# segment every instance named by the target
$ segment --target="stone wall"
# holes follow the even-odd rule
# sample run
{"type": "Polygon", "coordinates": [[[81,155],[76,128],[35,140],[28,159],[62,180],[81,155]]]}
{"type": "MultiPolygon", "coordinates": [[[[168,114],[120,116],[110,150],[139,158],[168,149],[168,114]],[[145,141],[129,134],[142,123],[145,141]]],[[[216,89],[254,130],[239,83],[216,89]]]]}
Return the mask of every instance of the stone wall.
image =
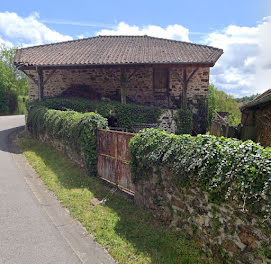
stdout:
{"type": "Polygon", "coordinates": [[[135,201],[137,205],[142,206],[150,210],[155,217],[162,221],[167,225],[187,233],[192,237],[196,238],[202,245],[205,250],[210,252],[220,258],[224,258],[225,263],[271,263],[271,259],[265,258],[264,254],[271,258],[271,239],[270,235],[271,225],[270,221],[265,221],[256,216],[247,212],[243,212],[239,206],[235,204],[222,204],[218,205],[209,201],[207,193],[196,187],[181,187],[168,170],[154,168],[148,174],[148,178],[143,179],[136,183],[135,201]]]}
{"type": "MultiPolygon", "coordinates": [[[[100,68],[66,69],[56,70],[56,71],[45,85],[44,88],[44,97],[46,98],[58,96],[69,89],[75,91],[84,88],[88,90],[87,92],[91,99],[100,99],[103,97],[109,98],[115,100],[120,99],[120,68],[114,68],[100,68]]],[[[138,69],[129,82],[127,92],[128,101],[136,102],[147,105],[152,105],[152,67],[144,67],[138,69]]],[[[29,97],[30,101],[38,99],[38,88],[32,79],[29,79],[29,97]]],[[[50,74],[51,70],[44,70],[44,81],[47,77],[50,74]]],[[[34,71],[27,71],[34,77],[37,81],[37,73],[34,71]]],[[[130,70],[126,73],[129,75],[134,71],[130,70]]]]}
{"type": "MultiPolygon", "coordinates": [[[[87,68],[67,69],[58,69],[44,86],[44,98],[60,96],[64,93],[70,93],[74,95],[78,93],[85,98],[101,100],[103,98],[114,100],[120,100],[120,78],[121,70],[119,67],[105,68],[95,68],[85,67],[87,68]]],[[[173,72],[177,72],[182,78],[183,68],[169,66],[169,75],[168,86],[158,90],[153,87],[153,66],[142,66],[135,71],[128,84],[127,93],[127,102],[160,107],[170,109],[175,109],[179,107],[182,91],[182,85],[173,72]]],[[[193,113],[194,121],[194,129],[195,133],[205,133],[207,116],[206,107],[202,110],[203,101],[205,104],[208,95],[209,75],[209,67],[199,67],[197,71],[188,84],[188,95],[189,105],[193,113]]],[[[38,88],[34,81],[29,78],[29,100],[32,101],[38,99],[38,88]]],[[[43,78],[45,81],[50,74],[52,70],[45,70],[43,78]]],[[[28,71],[36,81],[38,78],[36,71],[28,71]]],[[[192,73],[195,67],[187,67],[187,77],[192,73]]],[[[133,73],[135,69],[130,69],[126,72],[128,76],[133,73]]]]}
{"type": "MultiPolygon", "coordinates": [[[[90,92],[95,91],[95,94],[104,97],[111,97],[120,94],[120,68],[116,67],[108,68],[89,68],[71,69],[60,69],[55,72],[46,84],[44,88],[44,97],[54,97],[60,95],[69,88],[75,89],[75,90],[83,86],[88,87],[90,92]]],[[[128,85],[127,96],[130,100],[143,104],[152,105],[156,105],[154,98],[155,92],[153,88],[153,68],[150,66],[145,66],[138,69],[132,77],[128,85]]],[[[175,101],[180,99],[182,91],[182,85],[172,72],[173,70],[182,76],[183,68],[169,68],[169,102],[166,89],[158,91],[160,96],[164,95],[164,103],[162,99],[159,106],[163,105],[169,108],[176,107],[176,102],[175,101]]],[[[192,100],[196,95],[205,97],[208,95],[209,75],[209,67],[200,67],[189,83],[188,88],[188,98],[192,100]]],[[[38,99],[38,88],[32,79],[29,78],[29,96],[31,101],[38,99]]],[[[45,81],[52,70],[44,70],[44,79],[45,81]]],[[[33,76],[37,81],[37,75],[36,71],[26,71],[33,76]]],[[[191,74],[195,67],[187,67],[187,75],[191,74]]],[[[131,69],[126,73],[130,74],[135,70],[131,69]]]]}
{"type": "Polygon", "coordinates": [[[269,102],[261,107],[256,113],[256,141],[261,143],[263,146],[268,147],[266,146],[271,146],[271,102],[269,102]]]}
{"type": "MultiPolygon", "coordinates": [[[[204,97],[208,96],[209,78],[209,67],[199,67],[199,68],[192,78],[190,82],[188,83],[187,94],[188,99],[192,99],[197,95],[204,96],[204,97]]],[[[173,67],[172,68],[170,72],[170,83],[169,85],[170,89],[170,93],[174,98],[178,99],[181,97],[182,89],[182,85],[174,72],[176,72],[182,79],[183,77],[183,68],[179,68],[173,67]]],[[[195,69],[195,67],[187,67],[187,77],[189,77],[195,69]]]]}
{"type": "Polygon", "coordinates": [[[158,121],[159,122],[159,126],[157,127],[161,130],[164,130],[169,133],[175,133],[177,130],[177,125],[175,120],[175,116],[177,111],[175,110],[169,109],[167,110],[163,110],[163,111],[158,121]]]}
{"type": "Polygon", "coordinates": [[[252,139],[266,147],[271,145],[271,132],[270,134],[271,128],[271,102],[270,102],[260,105],[256,108],[256,107],[248,109],[244,109],[242,112],[242,125],[244,126],[244,130],[250,127],[254,127],[255,132],[252,138],[250,139],[252,139]]]}

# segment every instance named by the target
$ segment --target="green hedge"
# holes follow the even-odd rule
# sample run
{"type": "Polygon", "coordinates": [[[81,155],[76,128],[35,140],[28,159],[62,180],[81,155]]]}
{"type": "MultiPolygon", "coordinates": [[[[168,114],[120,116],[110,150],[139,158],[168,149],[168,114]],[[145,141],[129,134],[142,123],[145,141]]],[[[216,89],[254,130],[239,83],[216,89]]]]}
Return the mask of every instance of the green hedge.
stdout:
{"type": "Polygon", "coordinates": [[[157,123],[160,116],[162,112],[161,109],[155,107],[151,107],[133,104],[127,104],[125,105],[118,102],[112,101],[109,102],[93,101],[87,99],[77,98],[54,98],[50,99],[47,99],[43,101],[31,103],[30,105],[40,105],[45,106],[51,109],[60,110],[71,110],[83,113],[88,112],[96,112],[108,119],[113,117],[118,127],[131,128],[136,124],[141,123],[157,123]]]}
{"type": "Polygon", "coordinates": [[[28,110],[27,128],[31,134],[38,137],[40,135],[47,135],[51,138],[60,140],[83,157],[86,167],[92,175],[96,174],[97,155],[96,146],[96,132],[98,128],[107,128],[107,120],[98,114],[94,113],[86,113],[84,114],[73,111],[66,111],[52,110],[42,106],[31,106],[28,110]]]}
{"type": "Polygon", "coordinates": [[[154,129],[145,129],[130,140],[131,161],[131,168],[134,181],[140,180],[143,177],[147,177],[151,167],[168,168],[173,172],[178,183],[186,185],[191,185],[200,186],[206,191],[210,193],[210,198],[213,202],[224,201],[235,201],[240,204],[243,208],[247,208],[253,212],[263,216],[270,216],[271,208],[271,148],[264,148],[258,144],[249,141],[243,142],[238,140],[227,138],[203,135],[198,135],[196,138],[189,135],[170,135],[162,131],[154,129]]]}

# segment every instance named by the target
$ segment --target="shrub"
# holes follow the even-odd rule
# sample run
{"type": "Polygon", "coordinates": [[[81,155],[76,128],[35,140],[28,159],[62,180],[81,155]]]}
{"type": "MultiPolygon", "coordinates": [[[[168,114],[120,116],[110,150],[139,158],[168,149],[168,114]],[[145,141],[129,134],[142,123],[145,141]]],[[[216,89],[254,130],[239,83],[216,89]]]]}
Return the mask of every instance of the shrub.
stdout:
{"type": "Polygon", "coordinates": [[[25,112],[25,108],[27,107],[28,103],[28,96],[23,96],[19,95],[18,98],[18,106],[16,110],[16,114],[24,114],[25,112]]]}
{"type": "Polygon", "coordinates": [[[47,107],[51,109],[60,110],[71,110],[83,113],[88,112],[96,112],[108,119],[112,126],[122,127],[130,129],[137,123],[157,123],[159,118],[161,114],[161,109],[155,107],[151,107],[133,104],[122,104],[118,102],[112,101],[108,102],[92,101],[87,99],[77,98],[51,98],[53,99],[48,99],[41,102],[35,102],[30,105],[42,105],[47,107]]]}
{"type": "Polygon", "coordinates": [[[192,133],[193,125],[193,116],[192,112],[188,109],[179,109],[176,114],[176,118],[175,116],[177,127],[177,134],[190,134],[192,133]]]}
{"type": "Polygon", "coordinates": [[[37,137],[47,134],[51,138],[61,140],[66,145],[82,156],[86,167],[92,174],[96,174],[97,155],[96,146],[96,132],[98,128],[107,128],[107,120],[98,114],[94,113],[86,113],[84,114],[72,111],[66,111],[52,110],[43,106],[29,107],[29,108],[27,123],[28,130],[31,134],[37,137]]]}
{"type": "Polygon", "coordinates": [[[201,187],[210,194],[210,198],[214,201],[234,201],[242,205],[242,209],[248,209],[261,216],[270,216],[271,210],[271,148],[265,148],[251,141],[243,142],[239,140],[227,138],[204,135],[198,135],[196,138],[189,135],[170,135],[162,131],[154,129],[145,129],[130,140],[131,162],[131,169],[134,181],[139,181],[143,176],[147,177],[147,173],[151,167],[162,167],[170,169],[180,184],[194,184],[201,187]]]}
{"type": "Polygon", "coordinates": [[[9,111],[9,102],[7,94],[7,90],[6,87],[2,86],[1,87],[1,82],[0,85],[0,114],[7,114],[9,111]]]}
{"type": "Polygon", "coordinates": [[[0,114],[12,114],[14,113],[16,109],[18,104],[17,100],[17,96],[13,90],[10,90],[8,89],[0,83],[0,114]]]}

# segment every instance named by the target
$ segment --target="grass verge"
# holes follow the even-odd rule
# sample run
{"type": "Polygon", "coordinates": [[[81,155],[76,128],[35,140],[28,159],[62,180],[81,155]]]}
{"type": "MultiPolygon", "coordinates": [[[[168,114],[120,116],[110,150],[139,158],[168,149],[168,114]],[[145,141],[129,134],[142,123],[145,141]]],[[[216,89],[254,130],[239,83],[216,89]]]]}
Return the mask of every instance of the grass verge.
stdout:
{"type": "Polygon", "coordinates": [[[183,233],[176,232],[164,226],[152,217],[150,213],[134,206],[132,201],[116,193],[109,195],[110,189],[104,185],[100,179],[86,175],[85,171],[80,168],[61,153],[49,146],[22,134],[18,137],[18,143],[24,155],[51,191],[53,191],[63,206],[69,209],[71,215],[82,223],[82,224],[94,237],[96,241],[108,250],[108,251],[118,263],[173,263],[209,263],[196,242],[188,239],[183,233]],[[95,206],[91,206],[90,199],[95,198],[101,199],[108,196],[107,203],[95,206]]]}

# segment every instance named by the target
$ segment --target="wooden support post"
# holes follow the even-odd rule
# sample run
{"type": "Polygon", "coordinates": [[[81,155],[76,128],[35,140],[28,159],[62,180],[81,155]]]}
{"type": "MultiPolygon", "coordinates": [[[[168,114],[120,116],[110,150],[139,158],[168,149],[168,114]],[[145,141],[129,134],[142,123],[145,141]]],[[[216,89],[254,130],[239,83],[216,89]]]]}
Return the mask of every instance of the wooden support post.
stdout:
{"type": "Polygon", "coordinates": [[[43,89],[44,85],[43,80],[43,73],[42,69],[37,69],[38,75],[38,88],[39,96],[39,100],[40,102],[43,98],[43,89]]]}
{"type": "Polygon", "coordinates": [[[128,79],[126,71],[122,68],[121,71],[120,81],[121,95],[121,102],[122,104],[126,104],[126,97],[127,85],[128,79]]]}
{"type": "Polygon", "coordinates": [[[187,108],[187,90],[188,84],[187,75],[186,68],[184,68],[183,73],[183,84],[182,99],[182,109],[186,110],[187,108]]]}
{"type": "Polygon", "coordinates": [[[177,72],[173,70],[172,72],[179,81],[181,82],[183,90],[182,91],[182,98],[180,105],[182,109],[186,109],[187,107],[187,94],[188,84],[189,82],[192,78],[199,68],[195,68],[192,73],[191,73],[189,77],[187,77],[187,72],[185,67],[183,70],[183,76],[181,77],[177,72]]]}

